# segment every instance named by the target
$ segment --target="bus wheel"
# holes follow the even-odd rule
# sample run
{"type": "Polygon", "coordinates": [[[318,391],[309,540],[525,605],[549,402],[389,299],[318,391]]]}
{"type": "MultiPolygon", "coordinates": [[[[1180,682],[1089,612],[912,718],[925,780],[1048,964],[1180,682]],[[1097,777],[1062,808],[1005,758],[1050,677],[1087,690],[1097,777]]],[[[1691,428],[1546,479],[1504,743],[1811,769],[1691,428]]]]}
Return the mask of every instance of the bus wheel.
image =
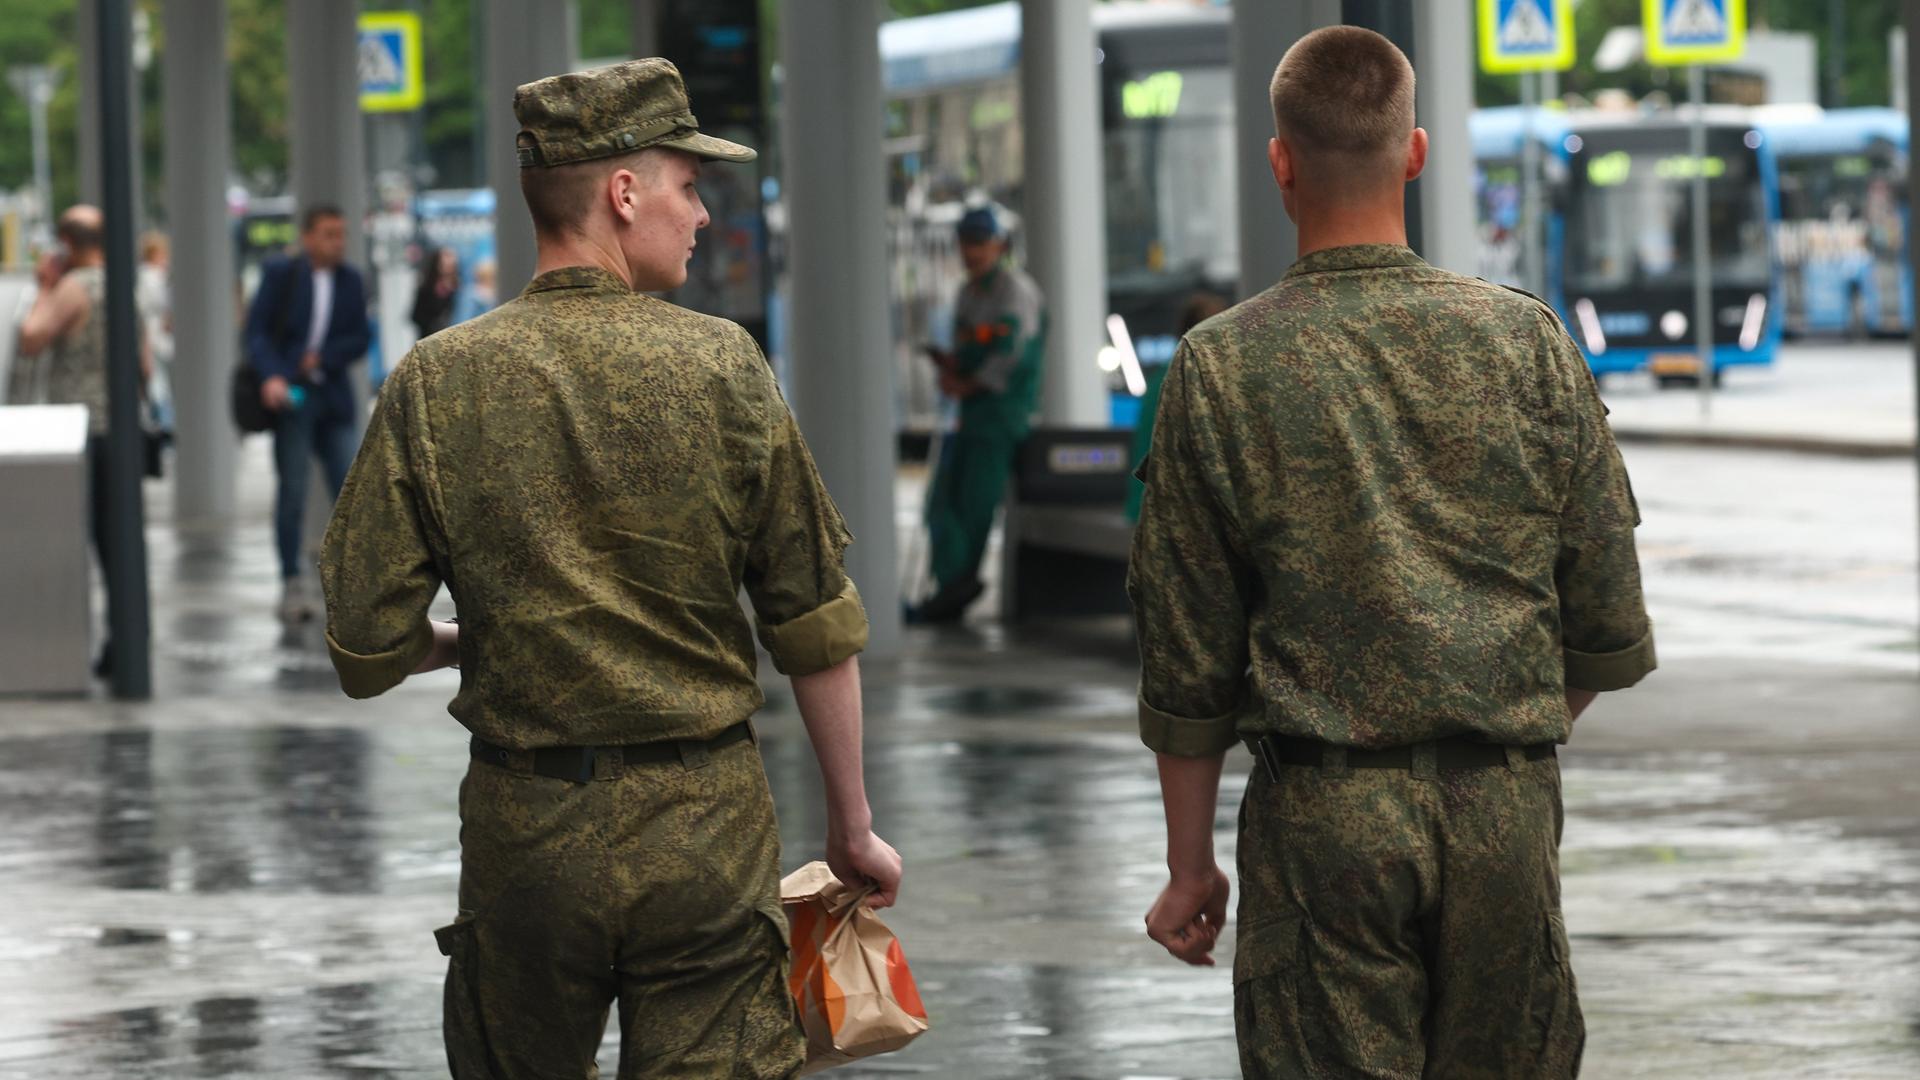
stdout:
{"type": "Polygon", "coordinates": [[[1711,382],[1714,389],[1719,389],[1723,386],[1725,370],[1717,368],[1712,372],[1711,382]]]}
{"type": "MultiPolygon", "coordinates": [[[[1658,387],[1663,390],[1694,387],[1698,385],[1698,377],[1693,375],[1661,375],[1657,377],[1658,387]]],[[[1716,385],[1718,381],[1718,373],[1716,373],[1716,385]]]]}
{"type": "Polygon", "coordinates": [[[1870,333],[1867,323],[1866,307],[1861,289],[1857,285],[1849,291],[1849,298],[1846,337],[1848,341],[1857,342],[1866,340],[1870,333]]]}

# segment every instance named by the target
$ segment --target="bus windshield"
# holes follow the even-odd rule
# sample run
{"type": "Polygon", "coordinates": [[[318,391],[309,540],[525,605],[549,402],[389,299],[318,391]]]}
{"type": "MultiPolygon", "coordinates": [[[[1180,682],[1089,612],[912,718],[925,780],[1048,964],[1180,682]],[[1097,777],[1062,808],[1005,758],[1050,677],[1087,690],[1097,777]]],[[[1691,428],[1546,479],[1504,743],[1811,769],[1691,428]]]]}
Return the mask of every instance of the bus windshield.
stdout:
{"type": "Polygon", "coordinates": [[[1577,292],[1690,286],[1693,277],[1691,181],[1696,168],[1703,168],[1707,179],[1711,270],[1716,283],[1752,282],[1764,286],[1770,273],[1767,203],[1755,151],[1747,146],[1744,132],[1728,129],[1710,130],[1703,166],[1690,155],[1685,128],[1584,135],[1570,166],[1570,203],[1567,216],[1567,288],[1577,292]]]}
{"type": "Polygon", "coordinates": [[[1110,282],[1117,289],[1144,288],[1166,276],[1231,285],[1238,273],[1237,231],[1233,228],[1235,192],[1231,74],[1225,67],[1191,67],[1149,71],[1107,72],[1108,122],[1105,138],[1108,262],[1110,282]]]}

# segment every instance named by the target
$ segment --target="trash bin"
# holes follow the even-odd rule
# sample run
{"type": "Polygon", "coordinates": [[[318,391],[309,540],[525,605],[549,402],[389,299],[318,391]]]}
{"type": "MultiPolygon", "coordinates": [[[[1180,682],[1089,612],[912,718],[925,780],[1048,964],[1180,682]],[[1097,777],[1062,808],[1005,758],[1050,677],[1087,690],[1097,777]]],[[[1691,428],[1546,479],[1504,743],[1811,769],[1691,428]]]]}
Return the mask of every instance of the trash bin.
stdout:
{"type": "Polygon", "coordinates": [[[0,407],[0,525],[0,694],[83,693],[89,689],[91,615],[87,461],[88,411],[83,405],[0,407]]]}

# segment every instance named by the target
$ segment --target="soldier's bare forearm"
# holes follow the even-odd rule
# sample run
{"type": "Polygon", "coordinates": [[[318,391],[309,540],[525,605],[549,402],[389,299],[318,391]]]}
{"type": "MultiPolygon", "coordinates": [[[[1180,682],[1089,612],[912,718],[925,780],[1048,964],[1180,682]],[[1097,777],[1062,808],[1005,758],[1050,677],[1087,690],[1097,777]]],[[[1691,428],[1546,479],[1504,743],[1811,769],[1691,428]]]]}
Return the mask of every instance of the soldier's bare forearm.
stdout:
{"type": "Polygon", "coordinates": [[[826,791],[830,838],[860,834],[871,830],[871,814],[864,787],[862,751],[862,700],[857,657],[850,657],[835,666],[813,674],[796,676],[791,680],[797,704],[817,758],[826,791]]]}
{"type": "Polygon", "coordinates": [[[1213,840],[1219,785],[1224,762],[1224,754],[1207,757],[1183,757],[1163,753],[1156,756],[1167,824],[1167,860],[1169,872],[1177,880],[1193,880],[1216,873],[1213,840]]]}
{"type": "Polygon", "coordinates": [[[1577,720],[1581,715],[1597,698],[1599,692],[1568,687],[1565,692],[1569,712],[1572,718],[1577,720]]]}
{"type": "Polygon", "coordinates": [[[435,621],[430,623],[433,631],[433,644],[412,674],[418,674],[457,665],[459,660],[458,645],[459,626],[457,622],[435,621]]]}

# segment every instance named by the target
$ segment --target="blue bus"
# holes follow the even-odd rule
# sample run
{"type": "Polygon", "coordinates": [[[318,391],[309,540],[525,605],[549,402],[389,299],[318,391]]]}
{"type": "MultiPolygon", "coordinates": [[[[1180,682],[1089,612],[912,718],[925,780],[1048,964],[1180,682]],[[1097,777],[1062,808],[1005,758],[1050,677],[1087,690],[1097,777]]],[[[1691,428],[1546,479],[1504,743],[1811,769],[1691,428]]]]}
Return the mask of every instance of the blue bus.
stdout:
{"type": "Polygon", "coordinates": [[[1786,333],[1841,334],[1854,338],[1875,334],[1907,334],[1913,326],[1911,273],[1906,255],[1908,210],[1905,195],[1909,135],[1906,115],[1889,108],[1820,109],[1812,106],[1763,110],[1760,125],[1778,163],[1780,218],[1775,230],[1786,333]]]}
{"type": "Polygon", "coordinates": [[[1772,364],[1781,339],[1783,323],[1773,244],[1780,213],[1777,165],[1770,146],[1748,109],[1708,106],[1705,116],[1707,155],[1697,161],[1690,151],[1690,110],[1651,112],[1586,111],[1570,116],[1565,137],[1566,181],[1558,196],[1564,231],[1557,255],[1560,276],[1557,308],[1597,374],[1648,371],[1664,386],[1694,385],[1702,374],[1696,348],[1691,188],[1696,169],[1704,171],[1707,189],[1713,351],[1708,375],[1717,384],[1728,367],[1772,364]]]}
{"type": "Polygon", "coordinates": [[[1526,247],[1523,231],[1523,183],[1524,151],[1529,134],[1538,143],[1541,174],[1538,204],[1543,215],[1545,268],[1542,298],[1560,309],[1560,260],[1558,256],[1564,237],[1564,220],[1555,210],[1555,195],[1565,182],[1567,117],[1562,110],[1537,108],[1530,122],[1523,107],[1482,108],[1469,115],[1469,130],[1475,164],[1474,178],[1478,275],[1490,281],[1522,288],[1534,277],[1526,262],[1526,247]]]}

